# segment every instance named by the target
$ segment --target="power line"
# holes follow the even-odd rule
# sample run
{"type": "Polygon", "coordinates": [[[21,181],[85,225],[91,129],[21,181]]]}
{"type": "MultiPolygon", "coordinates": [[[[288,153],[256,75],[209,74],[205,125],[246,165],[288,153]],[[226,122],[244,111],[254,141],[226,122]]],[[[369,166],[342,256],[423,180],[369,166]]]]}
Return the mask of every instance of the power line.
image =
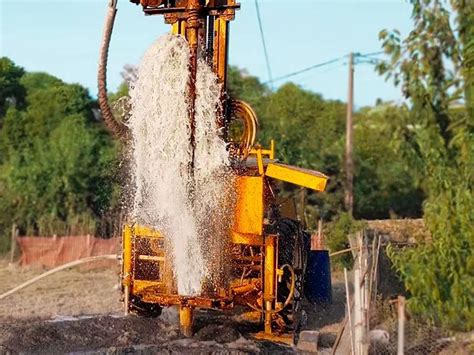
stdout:
{"type": "Polygon", "coordinates": [[[269,81],[268,81],[263,84],[269,84],[273,82],[278,81],[292,77],[312,70],[321,67],[337,62],[346,58],[348,56],[346,55],[341,57],[329,60],[325,62],[319,63],[305,68],[285,75],[281,76],[269,81]]]}
{"type": "Polygon", "coordinates": [[[273,81],[270,65],[269,58],[266,45],[262,23],[260,13],[258,2],[258,0],[255,0],[255,4],[259,28],[262,42],[266,64],[269,79],[268,83],[273,83],[274,79],[273,81]]]}
{"type": "Polygon", "coordinates": [[[360,54],[362,53],[357,53],[356,56],[368,57],[371,56],[377,56],[383,54],[385,54],[385,51],[381,50],[383,51],[372,52],[370,53],[360,54]]]}
{"type": "MultiPolygon", "coordinates": [[[[339,57],[320,63],[316,64],[288,74],[276,78],[274,79],[263,83],[265,84],[270,84],[274,82],[290,78],[312,70],[332,64],[342,60],[348,57],[348,55],[339,57]]],[[[377,51],[379,52],[363,53],[365,54],[358,53],[354,53],[354,58],[356,59],[362,57],[370,57],[386,53],[383,51],[377,51]]],[[[376,64],[382,60],[375,58],[367,58],[367,61],[363,61],[357,60],[355,64],[361,63],[376,64]]]]}
{"type": "Polygon", "coordinates": [[[298,79],[298,83],[301,84],[305,85],[308,81],[314,79],[315,75],[323,74],[327,73],[332,72],[348,65],[348,62],[343,62],[341,63],[340,63],[331,67],[331,66],[324,70],[319,71],[315,72],[312,74],[305,75],[298,79]]]}
{"type": "Polygon", "coordinates": [[[366,64],[377,65],[381,63],[386,62],[386,61],[381,59],[375,58],[369,58],[365,59],[365,57],[362,57],[362,60],[359,56],[359,58],[357,58],[355,64],[366,64]]]}

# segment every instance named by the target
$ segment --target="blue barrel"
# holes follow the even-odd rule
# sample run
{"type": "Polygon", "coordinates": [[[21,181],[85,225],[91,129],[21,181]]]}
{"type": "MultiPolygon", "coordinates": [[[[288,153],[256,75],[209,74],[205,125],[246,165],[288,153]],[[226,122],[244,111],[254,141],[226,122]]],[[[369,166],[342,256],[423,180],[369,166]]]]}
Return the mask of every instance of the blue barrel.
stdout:
{"type": "Polygon", "coordinates": [[[329,251],[325,250],[317,250],[315,251],[309,251],[306,271],[305,294],[309,301],[313,303],[328,304],[332,302],[332,292],[331,275],[330,264],[329,251]]]}

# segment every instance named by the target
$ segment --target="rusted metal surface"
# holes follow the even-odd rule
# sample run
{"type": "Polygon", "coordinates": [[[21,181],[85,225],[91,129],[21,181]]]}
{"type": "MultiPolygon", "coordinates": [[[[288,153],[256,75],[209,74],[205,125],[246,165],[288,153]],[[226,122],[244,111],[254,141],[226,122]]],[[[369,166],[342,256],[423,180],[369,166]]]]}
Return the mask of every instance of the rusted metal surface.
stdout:
{"type": "Polygon", "coordinates": [[[196,143],[195,142],[195,132],[196,126],[195,117],[196,89],[197,59],[199,39],[198,33],[201,26],[200,13],[202,7],[199,0],[189,0],[187,10],[188,15],[186,23],[187,27],[186,36],[189,44],[190,50],[189,77],[188,91],[189,107],[189,128],[190,132],[189,141],[191,153],[190,162],[190,169],[191,175],[193,175],[196,143]]]}
{"type": "Polygon", "coordinates": [[[226,310],[224,309],[232,309],[234,306],[234,304],[230,298],[220,297],[203,296],[195,297],[190,297],[178,295],[170,295],[162,294],[158,293],[151,288],[142,294],[142,300],[146,302],[159,304],[163,306],[171,306],[176,305],[193,307],[197,308],[218,309],[226,310]]]}

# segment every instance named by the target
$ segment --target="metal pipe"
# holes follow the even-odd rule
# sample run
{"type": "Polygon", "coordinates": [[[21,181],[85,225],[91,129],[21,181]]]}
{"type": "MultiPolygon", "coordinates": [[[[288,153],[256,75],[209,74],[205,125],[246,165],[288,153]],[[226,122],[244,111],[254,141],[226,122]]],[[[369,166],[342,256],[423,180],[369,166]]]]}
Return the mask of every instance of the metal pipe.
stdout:
{"type": "Polygon", "coordinates": [[[271,325],[273,309],[273,305],[275,297],[275,277],[276,279],[275,267],[276,236],[270,235],[265,237],[265,247],[264,270],[264,296],[265,314],[265,318],[264,323],[265,333],[270,334],[272,333],[271,325]]]}
{"type": "Polygon", "coordinates": [[[190,0],[188,3],[188,15],[186,23],[187,25],[187,31],[186,36],[189,44],[190,50],[189,77],[188,91],[189,103],[189,125],[190,131],[189,142],[191,151],[190,164],[189,168],[191,177],[194,175],[195,151],[196,146],[195,139],[195,131],[196,127],[195,116],[196,90],[197,60],[198,44],[199,40],[200,16],[201,5],[199,0],[190,0]]]}

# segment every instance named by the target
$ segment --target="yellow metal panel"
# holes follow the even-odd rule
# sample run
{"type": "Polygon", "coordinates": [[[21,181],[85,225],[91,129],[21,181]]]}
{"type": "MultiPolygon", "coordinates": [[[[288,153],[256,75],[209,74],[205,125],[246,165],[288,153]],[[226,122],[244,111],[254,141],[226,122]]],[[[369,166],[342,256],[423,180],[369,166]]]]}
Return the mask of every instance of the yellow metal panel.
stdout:
{"type": "Polygon", "coordinates": [[[323,191],[325,190],[328,177],[321,173],[316,171],[290,166],[285,164],[277,163],[269,163],[265,174],[266,176],[308,188],[318,191],[323,191]]]}
{"type": "Polygon", "coordinates": [[[172,26],[172,28],[171,33],[176,35],[180,33],[179,32],[180,27],[179,22],[175,22],[172,26]]]}
{"type": "Polygon", "coordinates": [[[149,289],[150,292],[158,293],[159,292],[163,292],[165,289],[164,283],[159,281],[139,280],[134,280],[133,285],[133,294],[141,294],[148,289],[149,289]]]}
{"type": "Polygon", "coordinates": [[[173,22],[171,33],[177,35],[185,35],[185,31],[186,27],[185,25],[185,21],[179,20],[177,20],[174,24],[173,22]]]}
{"type": "Polygon", "coordinates": [[[263,176],[255,177],[241,176],[237,178],[237,194],[238,192],[235,214],[233,230],[239,233],[246,234],[261,235],[263,227],[264,202],[263,195],[263,176]]]}
{"type": "Polygon", "coordinates": [[[260,235],[243,234],[233,231],[232,234],[232,243],[237,244],[242,244],[255,246],[259,246],[263,245],[263,237],[260,235]]]}
{"type": "Polygon", "coordinates": [[[133,228],[133,232],[134,236],[139,236],[151,238],[161,238],[163,237],[160,232],[153,229],[149,227],[138,225],[134,225],[133,228]]]}

